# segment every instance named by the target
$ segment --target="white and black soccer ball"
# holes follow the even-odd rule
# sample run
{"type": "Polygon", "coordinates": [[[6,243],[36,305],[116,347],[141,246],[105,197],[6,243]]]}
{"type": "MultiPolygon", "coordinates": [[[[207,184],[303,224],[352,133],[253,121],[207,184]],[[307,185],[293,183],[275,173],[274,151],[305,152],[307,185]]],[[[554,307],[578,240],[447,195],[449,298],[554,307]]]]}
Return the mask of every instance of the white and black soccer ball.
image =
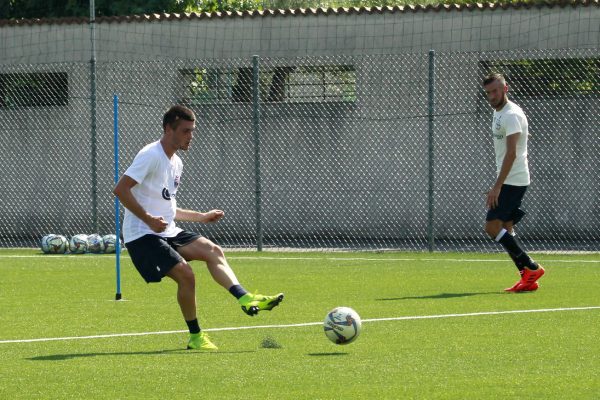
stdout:
{"type": "Polygon", "coordinates": [[[115,234],[108,234],[102,237],[103,243],[103,249],[104,253],[115,253],[116,251],[117,238],[115,234]]]}
{"type": "Polygon", "coordinates": [[[50,249],[49,240],[56,236],[55,234],[49,234],[44,236],[43,236],[40,241],[40,247],[43,253],[48,254],[50,253],[50,249]]]}
{"type": "Polygon", "coordinates": [[[48,240],[47,238],[48,253],[53,254],[64,254],[68,250],[69,244],[68,240],[64,236],[60,235],[52,235],[48,240]]]}
{"type": "Polygon", "coordinates": [[[345,345],[351,343],[356,340],[360,333],[362,324],[360,317],[356,311],[348,307],[337,307],[327,313],[323,325],[325,334],[329,340],[338,345],[345,345]]]}
{"type": "Polygon", "coordinates": [[[100,253],[104,250],[104,246],[103,239],[100,235],[96,234],[92,234],[87,237],[87,251],[91,253],[100,253]]]}
{"type": "Polygon", "coordinates": [[[72,254],[81,254],[86,253],[87,249],[87,235],[83,234],[79,234],[72,236],[69,243],[69,249],[72,254]]]}

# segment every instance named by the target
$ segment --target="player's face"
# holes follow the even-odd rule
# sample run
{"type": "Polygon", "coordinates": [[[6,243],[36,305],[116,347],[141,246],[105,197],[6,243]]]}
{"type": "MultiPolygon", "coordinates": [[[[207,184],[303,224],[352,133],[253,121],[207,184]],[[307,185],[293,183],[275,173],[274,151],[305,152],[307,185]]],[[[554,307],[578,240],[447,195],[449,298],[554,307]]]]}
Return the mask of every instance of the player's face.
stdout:
{"type": "Polygon", "coordinates": [[[484,87],[487,99],[489,103],[493,108],[497,110],[501,108],[505,105],[506,99],[506,94],[508,90],[508,86],[500,80],[495,80],[484,87]]]}
{"type": "Polygon", "coordinates": [[[172,132],[172,144],[175,149],[185,151],[189,149],[193,136],[193,133],[196,127],[194,121],[180,120],[176,128],[172,132]]]}

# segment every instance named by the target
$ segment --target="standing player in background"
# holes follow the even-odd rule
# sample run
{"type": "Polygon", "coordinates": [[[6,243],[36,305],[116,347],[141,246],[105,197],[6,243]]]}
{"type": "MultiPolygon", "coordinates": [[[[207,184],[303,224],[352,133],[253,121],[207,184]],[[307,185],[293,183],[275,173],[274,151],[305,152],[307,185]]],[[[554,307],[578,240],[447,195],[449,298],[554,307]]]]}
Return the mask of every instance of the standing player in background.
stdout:
{"type": "Polygon", "coordinates": [[[177,299],[190,333],[188,349],[213,350],[218,349],[200,328],[196,314],[195,275],[188,261],[201,260],[205,262],[213,279],[236,297],[244,312],[252,316],[263,310],[270,310],[283,300],[283,294],[268,296],[248,293],[239,283],[228,263],[221,248],[208,239],[196,233],[182,230],[175,225],[175,220],[211,223],[219,221],[225,214],[220,210],[211,210],[206,213],[178,208],[176,204],[176,196],[181,177],[183,164],[176,152],[180,150],[188,151],[195,128],[195,115],[190,109],[177,105],[170,108],[163,116],[163,134],[161,139],[145,146],[136,157],[112,191],[126,208],[123,226],[124,241],[134,265],[146,282],[160,282],[166,275],[178,284],[177,299]]]}
{"type": "Polygon", "coordinates": [[[487,194],[486,205],[488,209],[486,219],[485,230],[490,237],[502,245],[518,268],[521,279],[511,287],[504,290],[511,292],[533,291],[539,288],[537,281],[545,272],[542,266],[532,260],[525,251],[523,246],[514,233],[513,226],[521,220],[526,213],[519,208],[524,195],[530,183],[527,155],[528,121],[522,109],[507,98],[508,88],[504,76],[500,74],[491,74],[484,79],[483,86],[489,103],[494,110],[492,128],[496,161],[497,180],[487,194]]]}

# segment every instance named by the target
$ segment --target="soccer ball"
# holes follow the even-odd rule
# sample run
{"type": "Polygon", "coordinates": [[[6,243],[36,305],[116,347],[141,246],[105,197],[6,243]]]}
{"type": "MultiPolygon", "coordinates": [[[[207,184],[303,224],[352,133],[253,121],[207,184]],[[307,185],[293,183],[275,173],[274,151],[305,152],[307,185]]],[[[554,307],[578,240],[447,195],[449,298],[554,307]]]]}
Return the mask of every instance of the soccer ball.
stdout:
{"type": "Polygon", "coordinates": [[[50,234],[43,237],[41,241],[41,248],[44,253],[49,254],[61,254],[65,253],[68,247],[68,242],[66,238],[61,235],[50,234]]]}
{"type": "Polygon", "coordinates": [[[361,329],[361,319],[357,312],[348,307],[336,307],[327,314],[323,323],[324,331],[328,339],[336,344],[343,345],[351,343],[359,336],[361,329]]]}
{"type": "Polygon", "coordinates": [[[82,254],[86,252],[88,244],[87,243],[87,235],[83,234],[78,234],[73,236],[72,235],[69,245],[70,252],[74,254],[82,254]]]}
{"type": "Polygon", "coordinates": [[[49,239],[48,239],[47,243],[49,247],[49,253],[56,254],[63,254],[67,251],[69,243],[65,236],[59,235],[54,235],[49,239]]]}
{"type": "Polygon", "coordinates": [[[101,236],[97,234],[92,234],[87,237],[87,250],[92,253],[100,253],[103,251],[104,245],[103,240],[101,236]]]}
{"type": "Polygon", "coordinates": [[[112,234],[108,234],[102,237],[103,243],[103,249],[104,253],[115,253],[116,251],[116,247],[117,239],[116,235],[112,234]]]}
{"type": "Polygon", "coordinates": [[[55,236],[57,236],[53,234],[51,234],[43,236],[40,242],[40,246],[43,253],[47,254],[50,253],[50,249],[48,241],[49,241],[49,239],[55,236]]]}

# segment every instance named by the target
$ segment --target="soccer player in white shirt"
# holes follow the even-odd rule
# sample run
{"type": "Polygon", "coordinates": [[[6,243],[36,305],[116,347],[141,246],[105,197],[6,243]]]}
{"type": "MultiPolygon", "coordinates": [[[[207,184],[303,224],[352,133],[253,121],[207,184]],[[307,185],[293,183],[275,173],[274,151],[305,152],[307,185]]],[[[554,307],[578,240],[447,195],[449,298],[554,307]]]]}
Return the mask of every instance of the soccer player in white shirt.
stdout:
{"type": "Polygon", "coordinates": [[[192,141],[195,128],[195,115],[190,109],[176,104],[163,115],[163,134],[161,139],[146,146],[138,153],[131,165],[120,179],[113,191],[126,208],[123,226],[124,241],[134,265],[146,282],[160,282],[166,275],[178,284],[177,299],[190,332],[188,349],[213,350],[217,349],[200,327],[196,315],[195,276],[188,260],[204,260],[213,279],[236,297],[244,312],[252,316],[263,310],[270,310],[283,300],[283,292],[271,297],[248,293],[240,284],[225,257],[222,248],[200,234],[182,230],[175,225],[176,220],[210,223],[218,222],[225,215],[221,209],[202,212],[177,208],[176,198],[183,167],[182,162],[176,152],[180,150],[187,151],[192,141]]]}
{"type": "Polygon", "coordinates": [[[526,213],[519,208],[524,195],[530,183],[530,177],[527,156],[528,122],[523,110],[516,104],[507,99],[508,87],[503,75],[495,73],[487,76],[482,83],[489,103],[494,110],[492,128],[496,160],[497,178],[494,184],[487,194],[486,205],[488,209],[486,219],[485,230],[490,237],[500,243],[508,253],[518,269],[521,277],[513,286],[504,290],[511,292],[533,291],[538,289],[539,285],[537,281],[545,272],[543,267],[532,260],[528,255],[514,233],[513,227],[526,213]]]}

